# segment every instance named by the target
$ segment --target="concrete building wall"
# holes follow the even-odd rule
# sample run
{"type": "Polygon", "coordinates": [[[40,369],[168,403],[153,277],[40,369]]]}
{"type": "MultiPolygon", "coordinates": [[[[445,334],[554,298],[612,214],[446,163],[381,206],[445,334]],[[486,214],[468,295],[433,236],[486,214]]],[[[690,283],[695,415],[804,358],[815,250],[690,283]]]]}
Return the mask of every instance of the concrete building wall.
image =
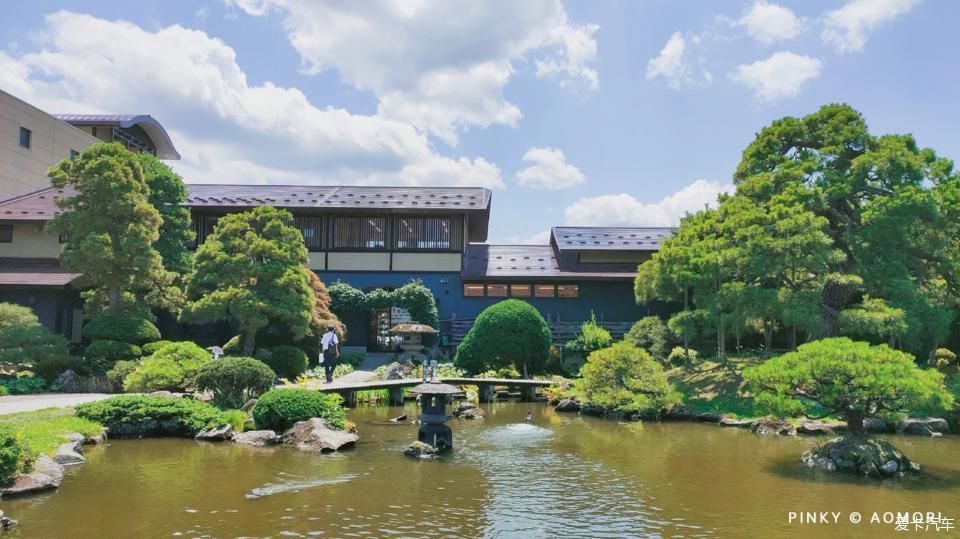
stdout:
{"type": "Polygon", "coordinates": [[[462,258],[460,253],[392,253],[392,271],[423,272],[460,272],[462,258]]]}
{"type": "Polygon", "coordinates": [[[90,135],[53,117],[37,108],[5,92],[0,89],[0,200],[42,189],[51,186],[46,170],[60,161],[70,157],[71,150],[80,151],[99,140],[90,135]],[[20,146],[20,127],[28,128],[31,133],[30,149],[20,146]]]}
{"type": "Polygon", "coordinates": [[[12,243],[0,243],[0,257],[31,258],[57,258],[62,248],[57,234],[49,233],[44,230],[45,222],[0,222],[0,224],[12,224],[13,228],[12,243]]]}
{"type": "Polygon", "coordinates": [[[372,272],[383,271],[389,271],[390,267],[390,253],[384,252],[330,252],[327,256],[327,269],[333,271],[368,271],[372,272]]]}

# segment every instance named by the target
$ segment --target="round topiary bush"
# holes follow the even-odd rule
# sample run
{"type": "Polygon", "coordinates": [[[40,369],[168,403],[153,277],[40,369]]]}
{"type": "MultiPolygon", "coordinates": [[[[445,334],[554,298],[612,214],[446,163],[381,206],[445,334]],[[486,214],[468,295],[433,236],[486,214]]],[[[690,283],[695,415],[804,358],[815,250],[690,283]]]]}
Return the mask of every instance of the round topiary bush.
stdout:
{"type": "Polygon", "coordinates": [[[141,356],[142,350],[139,346],[129,343],[111,340],[96,340],[86,347],[84,352],[84,356],[88,361],[104,360],[111,363],[122,360],[132,360],[141,356]]]}
{"type": "Polygon", "coordinates": [[[509,299],[495,304],[485,309],[478,317],[458,347],[455,362],[456,366],[472,373],[512,366],[522,371],[525,367],[528,374],[542,371],[547,364],[551,342],[551,332],[541,314],[531,305],[521,300],[509,299]]]}
{"type": "Polygon", "coordinates": [[[581,378],[575,382],[575,391],[581,399],[599,407],[618,412],[656,416],[680,402],[681,397],[669,381],[661,364],[655,361],[648,352],[629,343],[621,341],[607,348],[595,351],[590,355],[581,370],[581,378]]]}
{"type": "Polygon", "coordinates": [[[135,315],[124,313],[104,313],[86,324],[83,329],[83,335],[92,340],[110,340],[139,345],[145,343],[159,340],[161,336],[159,331],[153,323],[146,319],[135,315]]]}
{"type": "Polygon", "coordinates": [[[145,392],[165,390],[174,391],[182,391],[192,386],[201,367],[212,361],[210,353],[193,342],[184,341],[170,343],[158,349],[150,356],[139,362],[132,372],[124,379],[124,390],[134,392],[145,392]]]}
{"type": "Polygon", "coordinates": [[[266,429],[282,432],[290,428],[297,422],[316,417],[325,419],[330,426],[341,430],[344,426],[345,414],[338,395],[323,394],[316,391],[306,389],[280,388],[268,391],[259,398],[253,410],[253,417],[258,429],[266,429]]]}
{"type": "Polygon", "coordinates": [[[268,365],[280,378],[284,378],[290,380],[294,380],[306,370],[308,359],[305,352],[301,349],[293,346],[281,345],[272,348],[268,353],[262,355],[259,359],[268,365]]]}
{"type": "Polygon", "coordinates": [[[238,408],[251,398],[256,397],[269,390],[273,385],[275,374],[271,368],[262,362],[248,357],[226,357],[204,365],[196,376],[196,386],[199,391],[212,391],[214,403],[220,406],[230,408],[238,408]]]}

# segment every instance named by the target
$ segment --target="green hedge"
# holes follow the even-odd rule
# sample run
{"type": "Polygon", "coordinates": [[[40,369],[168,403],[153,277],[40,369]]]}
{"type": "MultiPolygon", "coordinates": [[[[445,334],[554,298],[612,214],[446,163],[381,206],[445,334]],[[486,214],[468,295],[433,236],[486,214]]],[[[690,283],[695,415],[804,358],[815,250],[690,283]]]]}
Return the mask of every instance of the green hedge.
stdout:
{"type": "Polygon", "coordinates": [[[214,398],[214,402],[220,406],[230,408],[237,408],[243,405],[248,399],[258,396],[272,388],[275,377],[274,371],[264,363],[253,358],[243,357],[226,357],[203,366],[196,377],[196,388],[201,391],[212,391],[214,398]]]}
{"type": "Polygon", "coordinates": [[[343,429],[345,416],[339,395],[322,394],[311,389],[273,389],[264,394],[258,399],[253,411],[253,417],[258,429],[268,429],[280,432],[287,430],[297,422],[316,417],[324,418],[333,428],[343,429]]]}
{"type": "Polygon", "coordinates": [[[0,484],[5,484],[21,473],[25,469],[28,459],[28,455],[20,441],[20,436],[14,429],[5,426],[0,428],[0,484]]]}
{"type": "Polygon", "coordinates": [[[85,348],[84,355],[89,361],[104,360],[112,363],[117,361],[126,360],[131,360],[141,356],[142,350],[138,345],[112,340],[96,340],[85,348]]]}
{"type": "Polygon", "coordinates": [[[306,354],[302,349],[293,346],[281,345],[271,349],[258,358],[265,363],[275,372],[278,377],[290,380],[294,380],[306,370],[308,361],[306,354]]]}
{"type": "Polygon", "coordinates": [[[109,340],[141,345],[145,343],[159,340],[161,336],[156,326],[150,321],[132,314],[120,313],[104,313],[86,324],[83,329],[83,335],[92,340],[109,340]]]}
{"type": "Polygon", "coordinates": [[[79,417],[99,423],[108,428],[111,437],[122,438],[160,436],[192,436],[204,428],[225,424],[223,417],[218,409],[209,404],[191,399],[156,396],[122,395],[99,401],[80,404],[76,406],[76,413],[79,417]]]}

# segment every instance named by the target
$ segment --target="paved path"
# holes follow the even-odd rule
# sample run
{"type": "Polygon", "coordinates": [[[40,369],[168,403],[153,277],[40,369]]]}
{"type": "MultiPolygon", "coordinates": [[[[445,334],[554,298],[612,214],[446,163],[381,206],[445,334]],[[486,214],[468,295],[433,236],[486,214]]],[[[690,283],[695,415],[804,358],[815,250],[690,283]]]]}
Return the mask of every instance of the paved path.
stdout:
{"type": "Polygon", "coordinates": [[[364,382],[370,380],[375,374],[375,370],[382,365],[390,363],[390,354],[384,353],[368,353],[362,362],[355,370],[348,374],[340,377],[336,379],[337,382],[354,383],[364,382]]]}
{"type": "Polygon", "coordinates": [[[113,395],[107,394],[88,393],[80,394],[51,393],[44,394],[0,396],[0,415],[21,412],[38,410],[53,407],[63,407],[105,399],[113,395]]]}

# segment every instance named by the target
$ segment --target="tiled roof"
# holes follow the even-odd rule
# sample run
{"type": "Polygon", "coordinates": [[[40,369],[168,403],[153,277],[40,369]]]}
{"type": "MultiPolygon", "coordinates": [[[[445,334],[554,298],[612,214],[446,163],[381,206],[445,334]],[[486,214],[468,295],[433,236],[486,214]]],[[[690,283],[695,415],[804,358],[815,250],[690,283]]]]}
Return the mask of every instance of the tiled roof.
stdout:
{"type": "MultiPolygon", "coordinates": [[[[389,187],[286,186],[258,185],[215,185],[187,184],[188,198],[185,205],[190,207],[241,208],[268,204],[285,208],[306,208],[329,209],[337,208],[382,210],[455,211],[488,214],[490,203],[490,191],[483,188],[389,187]]],[[[72,187],[62,189],[48,188],[9,199],[0,202],[0,220],[48,220],[61,211],[56,207],[55,198],[73,195],[72,187]]]]}
{"type": "Polygon", "coordinates": [[[591,264],[587,266],[576,263],[575,256],[557,255],[552,245],[494,245],[473,243],[468,246],[462,275],[466,278],[552,278],[556,279],[571,278],[585,279],[600,278],[616,278],[631,279],[635,277],[636,270],[626,271],[623,264],[591,264]]]}
{"type": "Polygon", "coordinates": [[[662,240],[672,235],[673,229],[666,227],[553,227],[552,232],[552,237],[560,251],[611,250],[655,251],[659,249],[662,240]]]}
{"type": "Polygon", "coordinates": [[[81,275],[67,272],[61,268],[58,260],[54,259],[19,258],[0,258],[0,285],[49,286],[65,286],[81,275]]]}
{"type": "Polygon", "coordinates": [[[410,209],[448,211],[452,210],[485,212],[489,210],[491,196],[489,190],[484,188],[436,187],[311,186],[307,185],[241,185],[189,184],[186,206],[195,207],[247,207],[267,204],[287,208],[341,208],[383,210],[410,209]]]}

